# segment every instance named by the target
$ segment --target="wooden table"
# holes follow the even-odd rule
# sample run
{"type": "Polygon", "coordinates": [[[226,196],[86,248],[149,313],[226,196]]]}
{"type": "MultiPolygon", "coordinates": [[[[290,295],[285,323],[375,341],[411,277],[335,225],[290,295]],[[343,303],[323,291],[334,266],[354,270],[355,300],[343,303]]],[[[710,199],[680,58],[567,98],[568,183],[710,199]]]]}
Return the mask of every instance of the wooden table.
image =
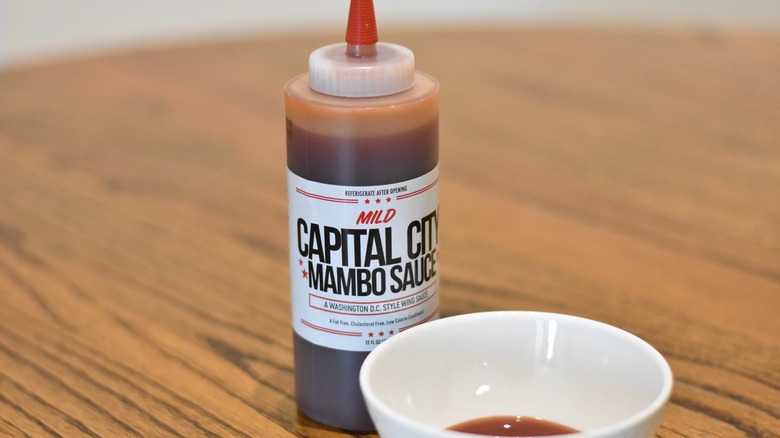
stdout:
{"type": "MultiPolygon", "coordinates": [[[[0,436],[186,436],[336,437],[344,434],[318,425],[297,414],[294,397],[288,286],[284,134],[282,88],[286,80],[305,70],[308,52],[340,39],[340,35],[250,40],[142,51],[0,73],[0,436]]],[[[660,350],[671,363],[677,382],[659,437],[779,437],[780,425],[780,38],[714,30],[643,32],[506,29],[383,33],[383,39],[412,47],[420,68],[442,82],[441,133],[442,315],[501,309],[527,309],[568,313],[601,320],[639,335],[660,350]]]]}

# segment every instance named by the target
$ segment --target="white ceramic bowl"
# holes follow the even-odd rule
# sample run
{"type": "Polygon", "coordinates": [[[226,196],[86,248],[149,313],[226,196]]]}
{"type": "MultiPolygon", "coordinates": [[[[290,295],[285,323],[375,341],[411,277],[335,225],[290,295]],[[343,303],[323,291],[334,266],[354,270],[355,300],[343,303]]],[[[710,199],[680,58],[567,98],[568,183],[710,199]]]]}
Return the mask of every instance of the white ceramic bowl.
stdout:
{"type": "Polygon", "coordinates": [[[517,311],[500,311],[454,316],[420,325],[390,338],[369,354],[361,369],[360,384],[377,431],[384,438],[462,438],[472,436],[444,429],[455,424],[476,418],[503,415],[537,417],[575,428],[583,432],[564,436],[574,438],[652,437],[661,420],[663,409],[671,394],[672,374],[667,362],[654,348],[634,335],[603,323],[568,315],[517,311]]]}

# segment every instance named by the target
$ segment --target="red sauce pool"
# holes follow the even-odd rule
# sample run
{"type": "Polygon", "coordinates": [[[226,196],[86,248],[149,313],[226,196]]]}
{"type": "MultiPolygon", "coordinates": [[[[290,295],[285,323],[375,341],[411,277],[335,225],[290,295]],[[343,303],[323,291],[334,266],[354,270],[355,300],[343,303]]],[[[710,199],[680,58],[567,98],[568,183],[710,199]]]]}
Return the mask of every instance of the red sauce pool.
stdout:
{"type": "Polygon", "coordinates": [[[575,433],[579,431],[570,427],[546,420],[534,417],[516,416],[493,416],[479,418],[456,424],[447,428],[449,430],[481,435],[500,437],[533,437],[559,435],[575,433]]]}

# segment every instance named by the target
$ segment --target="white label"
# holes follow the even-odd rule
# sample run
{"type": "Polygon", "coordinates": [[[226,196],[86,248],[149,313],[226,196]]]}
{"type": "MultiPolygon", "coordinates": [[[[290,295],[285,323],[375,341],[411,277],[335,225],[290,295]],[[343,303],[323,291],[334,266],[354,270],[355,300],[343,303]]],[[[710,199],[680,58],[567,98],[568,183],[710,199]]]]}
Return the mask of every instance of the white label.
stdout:
{"type": "Polygon", "coordinates": [[[396,184],[354,187],[323,184],[303,179],[288,170],[289,228],[293,328],[301,336],[315,344],[342,350],[369,351],[393,335],[437,317],[439,289],[438,276],[438,167],[424,176],[396,184]]]}

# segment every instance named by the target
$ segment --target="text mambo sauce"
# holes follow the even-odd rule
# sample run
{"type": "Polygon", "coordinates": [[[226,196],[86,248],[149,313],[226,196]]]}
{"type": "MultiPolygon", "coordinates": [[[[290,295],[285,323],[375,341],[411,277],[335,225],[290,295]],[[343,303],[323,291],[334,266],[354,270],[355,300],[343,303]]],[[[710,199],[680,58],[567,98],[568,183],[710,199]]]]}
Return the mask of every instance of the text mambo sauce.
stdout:
{"type": "Polygon", "coordinates": [[[301,217],[297,222],[297,249],[301,257],[307,259],[309,288],[337,295],[357,296],[382,295],[388,292],[399,293],[422,285],[436,276],[437,247],[438,243],[438,209],[420,218],[409,222],[405,228],[405,237],[394,241],[393,233],[399,229],[391,227],[377,228],[340,228],[308,222],[301,217]]]}

